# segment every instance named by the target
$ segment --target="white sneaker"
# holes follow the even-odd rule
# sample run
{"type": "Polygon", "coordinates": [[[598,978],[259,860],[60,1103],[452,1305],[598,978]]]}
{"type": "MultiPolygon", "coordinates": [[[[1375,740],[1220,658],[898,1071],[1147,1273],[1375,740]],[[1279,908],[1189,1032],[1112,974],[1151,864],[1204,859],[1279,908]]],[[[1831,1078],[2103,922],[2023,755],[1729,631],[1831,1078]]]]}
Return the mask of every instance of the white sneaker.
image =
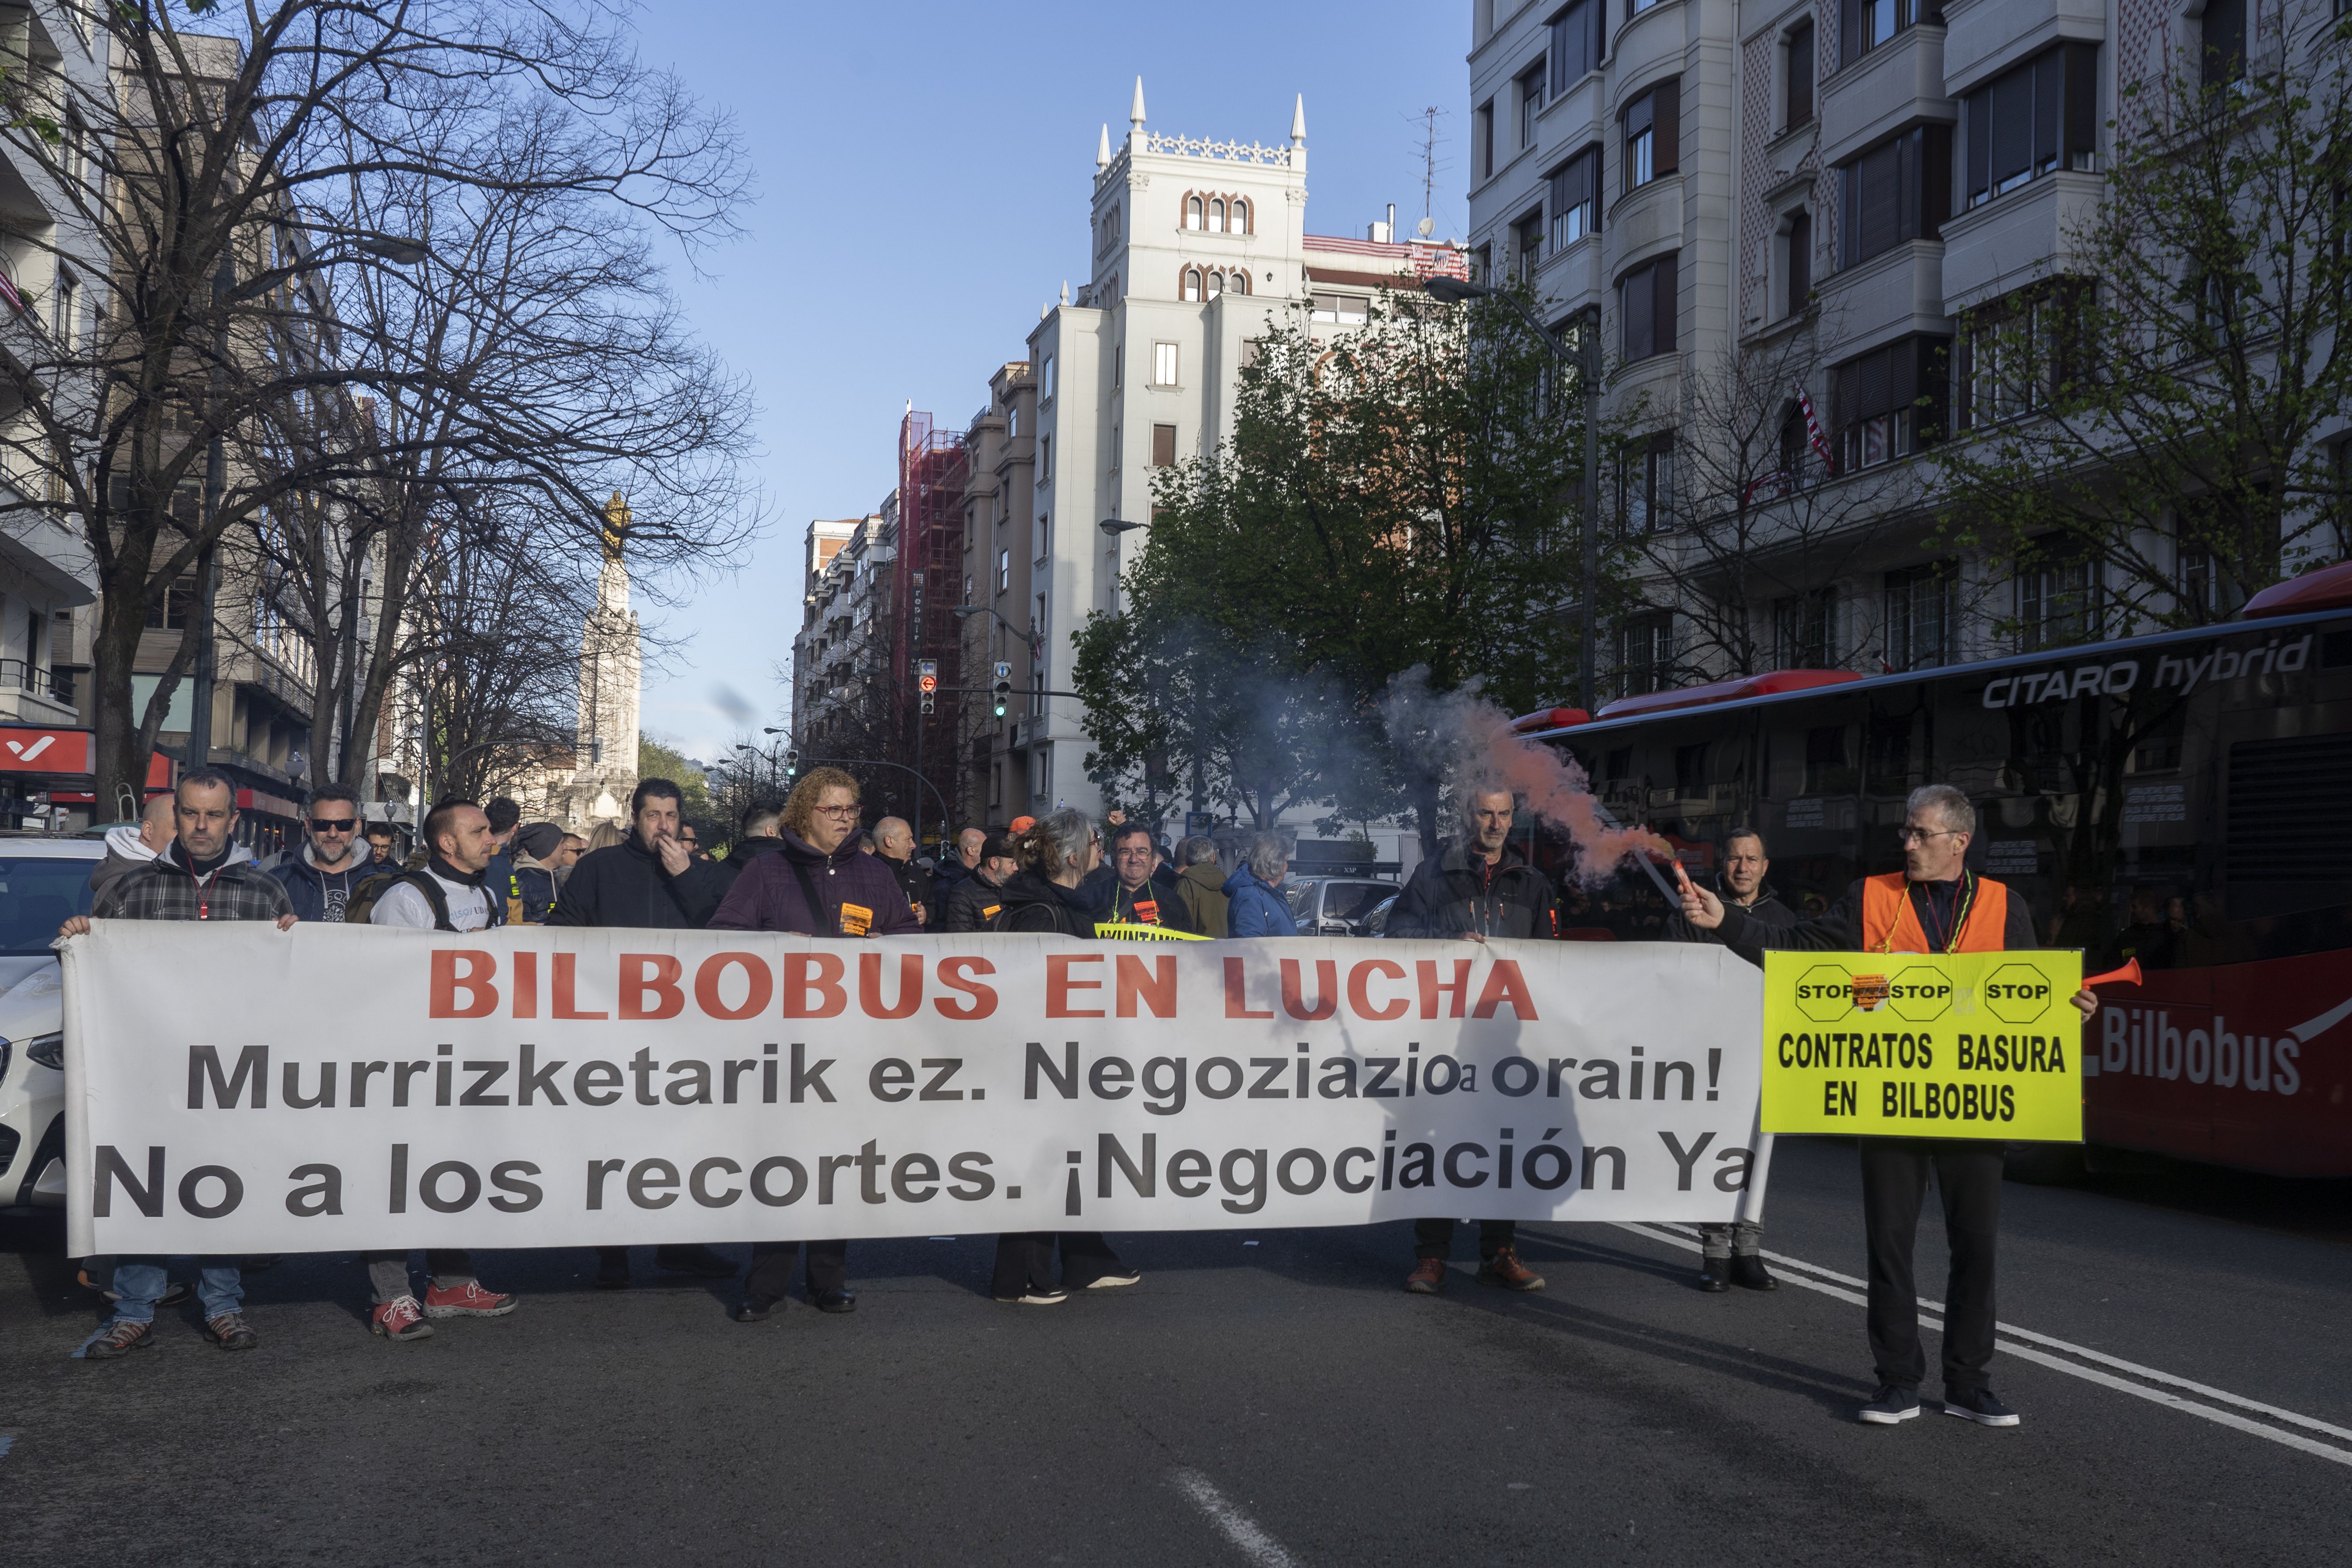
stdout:
{"type": "Polygon", "coordinates": [[[1140,1273],[1132,1270],[1121,1269],[1104,1274],[1093,1280],[1087,1288],[1090,1289],[1130,1286],[1139,1282],[1140,1273]]]}

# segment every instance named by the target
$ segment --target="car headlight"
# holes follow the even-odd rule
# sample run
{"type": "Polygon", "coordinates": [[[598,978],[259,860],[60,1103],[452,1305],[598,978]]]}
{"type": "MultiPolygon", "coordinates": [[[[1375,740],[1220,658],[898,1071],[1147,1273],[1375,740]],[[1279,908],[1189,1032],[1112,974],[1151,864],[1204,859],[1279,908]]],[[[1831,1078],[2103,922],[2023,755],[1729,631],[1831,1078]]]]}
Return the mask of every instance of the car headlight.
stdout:
{"type": "Polygon", "coordinates": [[[29,1060],[52,1069],[63,1070],[63,1047],[61,1030],[36,1037],[26,1044],[26,1055],[29,1060]]]}

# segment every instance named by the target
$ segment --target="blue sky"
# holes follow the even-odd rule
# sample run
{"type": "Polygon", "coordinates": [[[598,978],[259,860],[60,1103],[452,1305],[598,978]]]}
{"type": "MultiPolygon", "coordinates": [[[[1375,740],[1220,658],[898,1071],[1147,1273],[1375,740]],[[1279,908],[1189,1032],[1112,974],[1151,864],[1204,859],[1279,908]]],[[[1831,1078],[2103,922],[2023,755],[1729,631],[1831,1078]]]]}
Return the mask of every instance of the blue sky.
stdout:
{"type": "Polygon", "coordinates": [[[896,431],[907,401],[958,429],[982,405],[991,371],[1021,353],[1040,305],[1084,280],[1093,163],[1100,126],[1123,132],[1135,77],[1142,75],[1154,131],[1274,143],[1286,137],[1295,95],[1307,99],[1311,232],[1360,236],[1393,202],[1406,228],[1422,215],[1421,110],[1444,107],[1433,217],[1441,238],[1465,230],[1467,5],[1379,0],[1176,8],[1064,4],[845,6],[652,0],[641,14],[645,59],[677,69],[701,98],[735,114],[754,168],[758,199],[743,213],[746,238],[705,258],[706,278],[676,268],[677,294],[701,333],[755,389],[761,449],[756,474],[772,521],[748,569],[717,581],[646,584],[638,607],[661,634],[690,639],[646,673],[642,726],[706,762],[761,724],[782,724],[788,692],[776,677],[798,624],[802,542],[809,519],[863,515],[894,483],[896,431]],[[730,718],[722,688],[737,695],[756,716],[730,718]]]}

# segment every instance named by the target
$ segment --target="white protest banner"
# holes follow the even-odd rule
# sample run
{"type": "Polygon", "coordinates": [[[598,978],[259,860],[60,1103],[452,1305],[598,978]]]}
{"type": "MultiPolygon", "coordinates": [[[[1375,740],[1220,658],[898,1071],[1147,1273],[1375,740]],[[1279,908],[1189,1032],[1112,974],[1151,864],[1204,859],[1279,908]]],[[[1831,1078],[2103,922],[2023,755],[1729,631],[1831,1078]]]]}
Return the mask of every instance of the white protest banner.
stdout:
{"type": "Polygon", "coordinates": [[[1297,940],[1150,944],[1003,935],[845,942],[726,931],[514,930],[459,936],[322,925],[233,927],[103,921],[65,952],[70,1245],[77,1254],[289,1252],[422,1246],[507,1247],[842,1237],[1071,1228],[1129,1231],[1349,1225],[1416,1216],[1728,1221],[1748,1169],[1759,1087],[1759,974],[1717,945],[1297,940]]]}

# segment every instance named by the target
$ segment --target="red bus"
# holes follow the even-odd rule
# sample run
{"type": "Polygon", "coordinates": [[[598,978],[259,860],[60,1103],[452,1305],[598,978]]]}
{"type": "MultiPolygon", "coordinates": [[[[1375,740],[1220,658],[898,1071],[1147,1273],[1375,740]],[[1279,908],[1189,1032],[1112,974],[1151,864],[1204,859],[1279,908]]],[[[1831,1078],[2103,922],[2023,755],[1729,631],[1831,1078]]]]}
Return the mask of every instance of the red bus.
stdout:
{"type": "MultiPolygon", "coordinates": [[[[1531,715],[1522,729],[1573,755],[1613,814],[1666,836],[1695,876],[1713,868],[1727,833],[1749,826],[1765,835],[1774,890],[1802,913],[1826,909],[1858,876],[1901,868],[1896,834],[1911,788],[1939,781],[1965,789],[1980,814],[1969,863],[2029,900],[2044,946],[2082,948],[2091,973],[2137,958],[2146,984],[2105,987],[2084,1048],[2087,1142],[2284,1175],[2352,1175],[2352,563],[2307,574],[2259,595],[2240,622],[1873,678],[1835,671],[1791,671],[1625,699],[1582,723],[1531,715]]],[[[1591,940],[1656,940],[1667,910],[1647,879],[1633,874],[1588,894],[1563,884],[1565,933],[1591,940]]],[[[1556,871],[1567,847],[1538,846],[1556,871]]]]}

